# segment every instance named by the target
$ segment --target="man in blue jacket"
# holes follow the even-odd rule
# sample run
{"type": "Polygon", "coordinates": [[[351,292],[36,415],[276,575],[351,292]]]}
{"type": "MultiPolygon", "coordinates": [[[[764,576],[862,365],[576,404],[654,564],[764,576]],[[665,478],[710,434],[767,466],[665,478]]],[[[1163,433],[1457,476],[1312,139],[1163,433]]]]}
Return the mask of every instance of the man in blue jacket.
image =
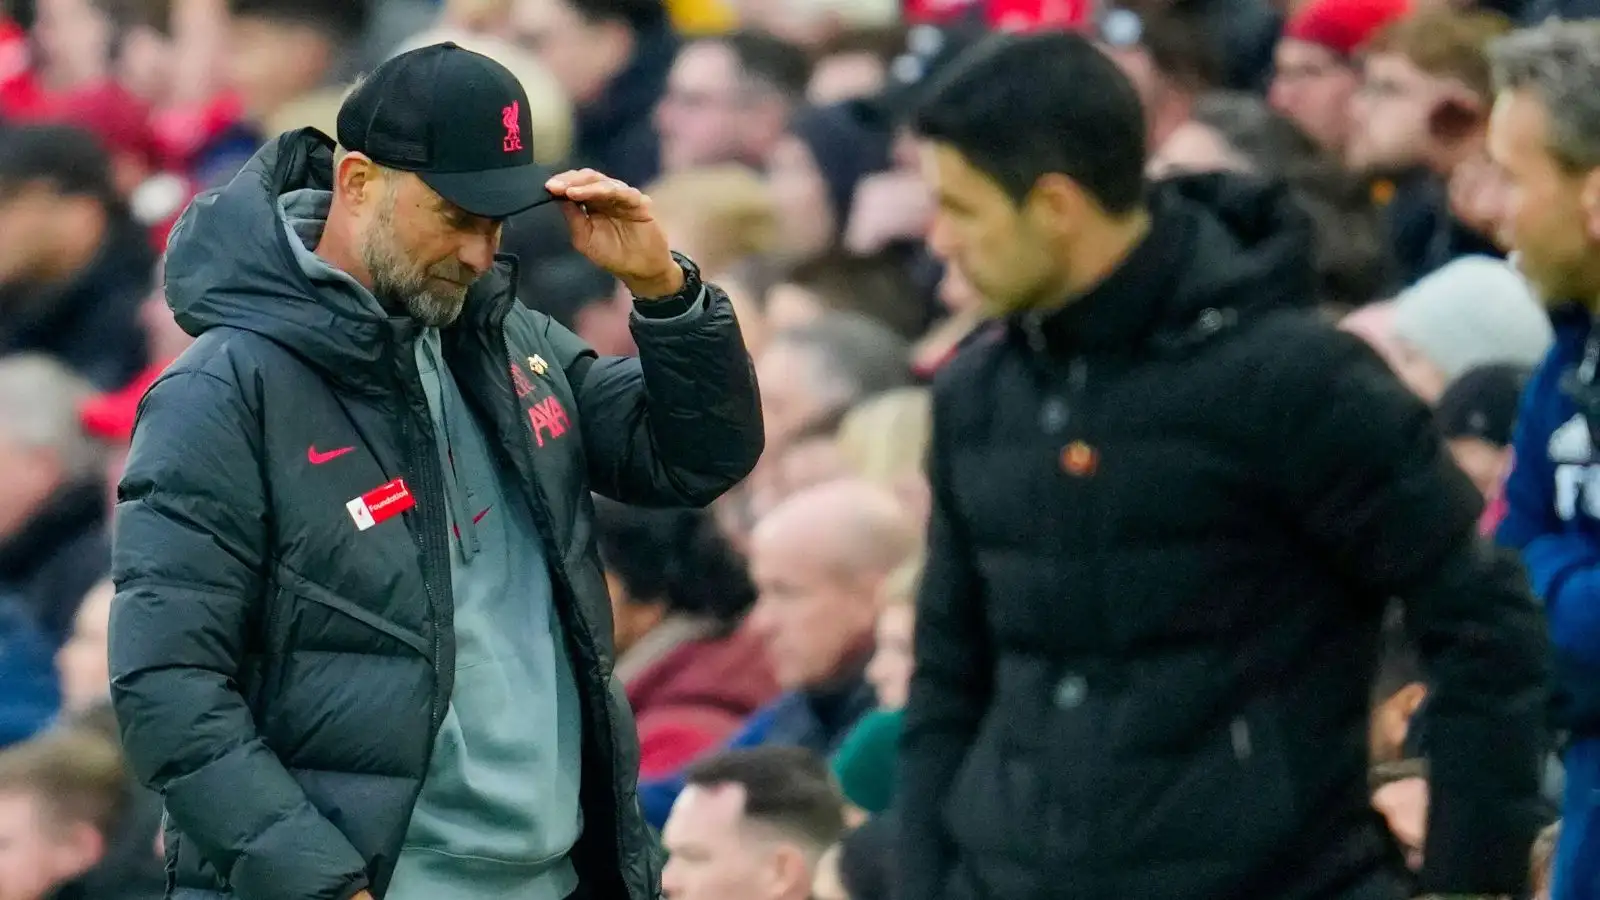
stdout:
{"type": "Polygon", "coordinates": [[[1521,550],[1537,592],[1544,600],[1556,656],[1556,712],[1569,737],[1565,755],[1567,778],[1563,830],[1555,861],[1552,897],[1562,900],[1600,896],[1600,456],[1595,453],[1600,415],[1600,385],[1595,377],[1600,358],[1600,332],[1591,327],[1600,303],[1600,22],[1551,23],[1501,39],[1492,50],[1498,96],[1491,122],[1490,149],[1512,184],[1503,225],[1519,256],[1519,266],[1555,310],[1557,342],[1527,388],[1514,443],[1516,463],[1506,488],[1507,512],[1499,532],[1500,542],[1521,550]]]}

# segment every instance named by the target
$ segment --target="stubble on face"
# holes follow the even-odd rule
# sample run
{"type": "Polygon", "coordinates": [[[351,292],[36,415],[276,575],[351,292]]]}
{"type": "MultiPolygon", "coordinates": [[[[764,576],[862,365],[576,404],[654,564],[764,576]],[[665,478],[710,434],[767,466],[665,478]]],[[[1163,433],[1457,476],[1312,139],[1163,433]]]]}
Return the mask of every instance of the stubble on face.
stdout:
{"type": "Polygon", "coordinates": [[[477,276],[452,260],[431,267],[414,259],[401,244],[394,228],[398,191],[392,184],[385,192],[361,248],[362,260],[373,280],[373,292],[386,307],[404,309],[408,316],[424,326],[443,327],[450,325],[458,318],[464,306],[469,283],[477,276]]]}

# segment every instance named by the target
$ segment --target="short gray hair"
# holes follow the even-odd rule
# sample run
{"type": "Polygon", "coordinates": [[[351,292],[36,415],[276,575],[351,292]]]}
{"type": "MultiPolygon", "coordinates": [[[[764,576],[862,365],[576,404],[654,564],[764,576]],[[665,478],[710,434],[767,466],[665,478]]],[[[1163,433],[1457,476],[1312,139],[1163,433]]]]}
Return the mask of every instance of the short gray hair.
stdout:
{"type": "Polygon", "coordinates": [[[69,482],[84,479],[97,475],[102,457],[102,447],[82,430],[78,415],[79,406],[94,393],[90,384],[53,358],[42,354],[26,353],[0,358],[0,435],[22,447],[54,451],[69,482]]]}
{"type": "Polygon", "coordinates": [[[1574,170],[1600,167],[1600,20],[1566,21],[1550,20],[1541,25],[1513,32],[1492,42],[1489,51],[1495,90],[1529,91],[1542,102],[1549,114],[1549,150],[1562,164],[1574,170]]]}

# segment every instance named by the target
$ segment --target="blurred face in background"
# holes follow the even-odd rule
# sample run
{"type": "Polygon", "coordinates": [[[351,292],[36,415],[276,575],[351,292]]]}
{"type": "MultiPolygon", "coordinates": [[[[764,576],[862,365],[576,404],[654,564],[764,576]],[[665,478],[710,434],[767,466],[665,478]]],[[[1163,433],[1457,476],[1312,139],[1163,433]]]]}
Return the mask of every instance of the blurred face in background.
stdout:
{"type": "Polygon", "coordinates": [[[1600,170],[1567,167],[1552,154],[1549,112],[1538,98],[1527,92],[1511,91],[1499,96],[1490,119],[1489,149],[1505,179],[1502,234],[1516,252],[1516,265],[1549,303],[1579,300],[1595,309],[1600,299],[1600,255],[1594,246],[1600,242],[1600,170]]]}
{"type": "Polygon", "coordinates": [[[511,15],[511,27],[517,41],[534,52],[578,107],[588,106],[601,98],[613,77],[626,63],[632,52],[633,38],[626,26],[616,22],[590,22],[563,0],[514,0],[511,15]]]}
{"type": "Polygon", "coordinates": [[[1449,439],[1447,444],[1453,458],[1457,464],[1484,496],[1486,502],[1491,502],[1499,496],[1503,483],[1511,468],[1512,456],[1510,448],[1498,446],[1480,438],[1463,437],[1449,439]]]}
{"type": "Polygon", "coordinates": [[[91,826],[56,823],[48,816],[40,799],[31,792],[6,790],[0,792],[0,900],[44,900],[62,883],[88,870],[99,858],[102,842],[91,826]]]}
{"type": "Polygon", "coordinates": [[[740,120],[748,111],[746,92],[741,82],[737,58],[733,50],[721,41],[703,40],[688,44],[681,50],[670,71],[667,88],[655,111],[655,123],[660,134],[662,166],[666,171],[676,171],[696,166],[744,160],[746,123],[740,120]]]}
{"type": "Polygon", "coordinates": [[[39,72],[48,89],[62,91],[82,87],[106,77],[110,63],[111,22],[97,10],[92,0],[35,0],[36,19],[31,32],[41,56],[39,72]]]}
{"type": "Polygon", "coordinates": [[[687,786],[679,796],[662,831],[662,842],[669,855],[662,874],[662,889],[668,900],[775,900],[792,896],[793,868],[800,855],[793,848],[781,844],[744,815],[746,791],[740,784],[687,786]]]}
{"type": "Polygon", "coordinates": [[[1276,46],[1275,70],[1268,97],[1271,106],[1294,121],[1323,148],[1336,154],[1342,154],[1350,127],[1351,103],[1360,82],[1357,72],[1331,50],[1321,45],[1286,37],[1276,46]]]}
{"type": "Polygon", "coordinates": [[[226,83],[240,98],[246,115],[252,122],[262,122],[291,101],[320,85],[331,67],[337,50],[330,38],[313,26],[253,16],[235,16],[231,22],[224,61],[226,83]]]}
{"type": "Polygon", "coordinates": [[[970,164],[956,148],[937,142],[923,143],[923,176],[935,193],[938,207],[927,238],[929,248],[939,257],[956,266],[963,273],[991,315],[1004,315],[1056,300],[1060,281],[1058,253],[1046,237],[1041,219],[1047,214],[1035,202],[1038,186],[1019,207],[999,184],[970,164]]]}
{"type": "Polygon", "coordinates": [[[1351,129],[1345,155],[1346,163],[1352,170],[1363,173],[1394,174],[1425,163],[1431,142],[1430,119],[1442,96],[1441,84],[1405,57],[1397,54],[1375,54],[1365,60],[1361,84],[1351,103],[1351,129]]]}
{"type": "Polygon", "coordinates": [[[751,539],[751,574],[758,591],[758,601],[750,613],[747,626],[764,640],[777,682],[787,691],[825,684],[838,676],[871,638],[876,606],[876,580],[842,566],[841,551],[827,521],[801,521],[780,511],[757,525],[751,539]]]}
{"type": "Polygon", "coordinates": [[[778,257],[792,263],[814,259],[823,255],[833,246],[840,230],[838,215],[829,196],[828,186],[809,147],[794,135],[785,135],[775,146],[767,158],[767,174],[780,234],[778,257]]]}
{"type": "Polygon", "coordinates": [[[107,635],[110,611],[115,589],[109,579],[97,584],[84,598],[74,618],[71,634],[56,655],[56,667],[60,679],[63,707],[67,712],[79,712],[93,708],[109,699],[109,683],[107,635]]]}
{"type": "Polygon", "coordinates": [[[56,454],[44,448],[27,446],[0,427],[0,471],[6,474],[0,481],[0,542],[13,537],[22,531],[34,514],[61,484],[65,470],[56,454]]]}
{"type": "Polygon", "coordinates": [[[909,603],[894,603],[885,606],[877,617],[874,652],[866,671],[866,678],[873,687],[880,707],[886,709],[900,709],[906,704],[913,665],[912,638],[915,620],[914,606],[909,603]]]}
{"type": "Polygon", "coordinates": [[[877,96],[883,90],[887,75],[885,63],[879,56],[866,52],[833,53],[818,61],[814,67],[807,89],[807,102],[817,107],[845,101],[877,96]]]}

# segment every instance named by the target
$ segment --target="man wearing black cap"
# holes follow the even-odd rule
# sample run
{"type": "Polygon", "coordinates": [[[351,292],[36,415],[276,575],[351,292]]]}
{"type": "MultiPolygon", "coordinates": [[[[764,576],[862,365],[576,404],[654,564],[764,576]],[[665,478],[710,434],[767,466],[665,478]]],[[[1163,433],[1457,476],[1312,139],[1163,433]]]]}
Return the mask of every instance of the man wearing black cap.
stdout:
{"type": "Polygon", "coordinates": [[[166,267],[169,304],[196,342],[146,394],[120,491],[111,649],[114,700],[131,768],[166,798],[168,867],[177,897],[563,900],[571,896],[652,900],[659,895],[658,855],[633,799],[638,761],[633,722],[612,677],[609,605],[593,542],[591,489],[633,504],[704,505],[746,475],[763,447],[757,390],[729,300],[668,245],[641,192],[589,169],[548,178],[534,166],[526,96],[511,74],[485,57],[442,43],[385,62],[350,95],[338,117],[339,146],[311,129],[286,134],[264,148],[230,185],[197,199],[174,231],[166,267]],[[561,202],[577,250],[633,291],[639,359],[599,358],[567,330],[515,301],[516,260],[496,255],[503,218],[550,199],[561,202]]]}

